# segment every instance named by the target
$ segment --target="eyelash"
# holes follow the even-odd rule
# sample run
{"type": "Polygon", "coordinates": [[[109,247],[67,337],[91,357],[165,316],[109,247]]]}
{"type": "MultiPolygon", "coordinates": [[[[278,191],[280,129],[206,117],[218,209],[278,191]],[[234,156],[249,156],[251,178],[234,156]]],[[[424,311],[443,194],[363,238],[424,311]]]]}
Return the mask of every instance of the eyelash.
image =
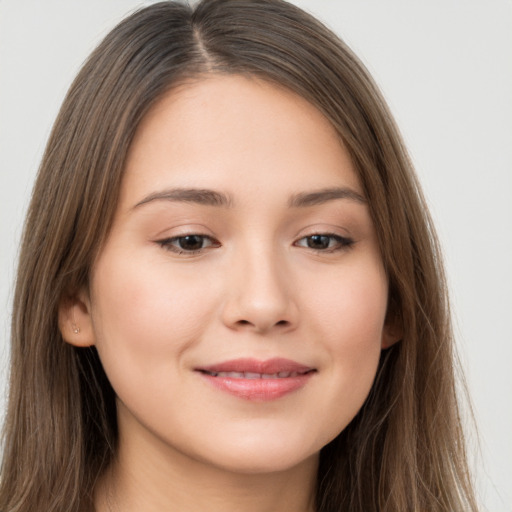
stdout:
{"type": "Polygon", "coordinates": [[[293,244],[300,247],[304,247],[306,246],[298,245],[298,243],[304,240],[312,239],[315,237],[326,238],[330,238],[329,245],[333,239],[335,243],[334,247],[329,247],[322,249],[320,249],[308,246],[307,247],[308,248],[318,253],[332,253],[336,252],[350,249],[354,245],[355,241],[350,238],[341,236],[337,234],[331,233],[315,233],[303,237],[293,244]]]}
{"type": "Polygon", "coordinates": [[[181,255],[193,255],[198,254],[210,247],[220,247],[221,244],[210,236],[202,234],[196,233],[192,233],[183,235],[164,239],[157,242],[161,247],[171,252],[181,255]],[[207,247],[202,247],[198,249],[188,250],[181,248],[178,246],[173,244],[177,243],[181,240],[193,237],[199,238],[203,240],[209,240],[211,244],[207,247]]]}
{"type": "MultiPolygon", "coordinates": [[[[221,244],[211,236],[197,233],[188,234],[164,239],[155,242],[165,249],[180,255],[194,255],[200,253],[206,249],[220,247],[221,244]],[[202,241],[207,240],[210,242],[210,246],[189,250],[181,248],[174,244],[179,244],[180,240],[193,237],[200,238],[202,241]]],[[[354,245],[355,241],[351,238],[345,237],[332,233],[314,233],[301,238],[294,243],[294,246],[307,248],[317,253],[332,253],[344,250],[348,250],[354,245]],[[329,238],[329,246],[334,239],[335,244],[334,247],[319,248],[315,248],[308,245],[299,245],[299,242],[304,241],[308,244],[308,240],[312,240],[314,237],[329,238]]]]}

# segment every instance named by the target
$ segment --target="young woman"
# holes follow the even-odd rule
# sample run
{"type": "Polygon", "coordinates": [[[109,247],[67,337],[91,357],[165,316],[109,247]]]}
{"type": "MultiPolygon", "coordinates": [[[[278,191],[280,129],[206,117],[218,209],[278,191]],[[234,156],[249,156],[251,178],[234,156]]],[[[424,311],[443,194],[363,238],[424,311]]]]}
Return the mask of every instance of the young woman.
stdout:
{"type": "Polygon", "coordinates": [[[476,511],[469,480],[454,386],[451,327],[437,241],[418,184],[389,111],[367,72],[346,46],[314,18],[280,0],[207,0],[194,7],[165,2],[140,10],[117,26],[91,55],[71,87],[52,132],[33,193],[24,233],[13,315],[11,383],[0,487],[0,511],[159,511],[163,510],[326,511],[476,511]]]}

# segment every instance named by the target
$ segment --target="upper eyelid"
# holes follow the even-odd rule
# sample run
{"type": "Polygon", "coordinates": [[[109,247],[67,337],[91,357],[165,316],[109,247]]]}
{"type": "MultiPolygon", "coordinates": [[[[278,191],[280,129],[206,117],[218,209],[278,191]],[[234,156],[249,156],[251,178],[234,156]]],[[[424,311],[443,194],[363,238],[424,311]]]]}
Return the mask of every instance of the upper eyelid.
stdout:
{"type": "Polygon", "coordinates": [[[168,242],[177,240],[181,238],[185,238],[189,236],[195,236],[210,240],[211,242],[215,244],[215,243],[220,244],[220,242],[214,237],[213,236],[197,232],[191,232],[187,233],[165,237],[155,240],[158,243],[168,242]]]}
{"type": "Polygon", "coordinates": [[[152,235],[152,238],[157,239],[167,239],[193,235],[215,237],[207,226],[201,223],[191,222],[184,221],[186,222],[180,222],[174,225],[168,226],[152,235]]]}
{"type": "Polygon", "coordinates": [[[295,237],[295,241],[317,235],[323,236],[327,236],[339,238],[345,240],[350,240],[354,241],[354,238],[351,233],[349,233],[347,229],[331,226],[323,228],[322,227],[318,228],[314,226],[308,227],[300,231],[295,237]]]}
{"type": "MultiPolygon", "coordinates": [[[[187,230],[182,233],[174,234],[167,236],[158,236],[153,239],[157,242],[173,240],[189,236],[198,236],[210,239],[219,242],[218,238],[211,234],[201,231],[191,230],[187,230]]],[[[324,236],[335,237],[348,240],[352,240],[354,238],[351,235],[338,233],[327,229],[325,230],[319,229],[308,232],[296,235],[292,238],[296,241],[313,236],[317,235],[324,236]]]]}
{"type": "Polygon", "coordinates": [[[185,256],[188,255],[190,256],[198,254],[203,251],[208,250],[212,248],[217,248],[221,246],[220,242],[218,242],[215,238],[208,235],[204,235],[197,233],[188,233],[186,234],[169,237],[162,238],[154,241],[155,243],[165,250],[176,254],[185,256]],[[193,249],[189,250],[181,248],[173,243],[178,240],[188,236],[198,236],[209,240],[210,242],[208,246],[197,249],[193,249]]]}
{"type": "Polygon", "coordinates": [[[321,232],[317,232],[297,238],[294,244],[308,238],[315,236],[324,236],[335,239],[339,242],[346,245],[346,246],[355,244],[355,241],[352,237],[341,235],[335,233],[321,232]]]}
{"type": "MultiPolygon", "coordinates": [[[[221,242],[211,235],[204,234],[197,232],[189,232],[187,233],[166,237],[154,241],[163,247],[166,246],[172,246],[172,242],[188,236],[197,236],[209,240],[210,245],[196,250],[192,250],[188,251],[184,249],[180,249],[176,246],[176,250],[181,251],[184,253],[189,253],[198,252],[212,247],[217,248],[222,246],[221,242]]],[[[317,231],[312,233],[295,238],[292,245],[302,247],[297,243],[313,236],[327,236],[325,237],[336,239],[341,246],[347,248],[356,242],[353,238],[330,232],[317,231]]],[[[327,248],[324,252],[328,252],[327,248]]],[[[324,250],[318,249],[320,251],[324,250]]]]}

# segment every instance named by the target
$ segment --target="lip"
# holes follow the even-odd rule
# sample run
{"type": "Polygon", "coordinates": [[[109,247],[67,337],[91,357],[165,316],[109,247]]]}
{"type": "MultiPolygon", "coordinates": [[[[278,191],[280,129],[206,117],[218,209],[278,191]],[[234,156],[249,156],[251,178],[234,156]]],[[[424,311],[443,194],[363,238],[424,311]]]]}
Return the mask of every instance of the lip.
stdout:
{"type": "Polygon", "coordinates": [[[241,358],[199,367],[195,369],[207,381],[216,388],[240,398],[253,401],[268,401],[277,399],[302,388],[316,371],[316,369],[285,358],[275,358],[262,361],[249,358],[241,358]]]}

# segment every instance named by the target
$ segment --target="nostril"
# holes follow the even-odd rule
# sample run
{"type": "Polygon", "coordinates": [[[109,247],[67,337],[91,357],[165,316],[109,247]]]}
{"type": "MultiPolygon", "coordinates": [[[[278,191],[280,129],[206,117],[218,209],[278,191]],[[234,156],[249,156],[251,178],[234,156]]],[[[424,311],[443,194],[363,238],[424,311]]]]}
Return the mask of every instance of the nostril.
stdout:
{"type": "MultiPolygon", "coordinates": [[[[238,326],[252,326],[256,327],[258,325],[250,321],[243,319],[241,319],[236,322],[238,326]]],[[[286,327],[290,325],[290,322],[286,320],[281,320],[272,325],[276,327],[286,327]]]]}

